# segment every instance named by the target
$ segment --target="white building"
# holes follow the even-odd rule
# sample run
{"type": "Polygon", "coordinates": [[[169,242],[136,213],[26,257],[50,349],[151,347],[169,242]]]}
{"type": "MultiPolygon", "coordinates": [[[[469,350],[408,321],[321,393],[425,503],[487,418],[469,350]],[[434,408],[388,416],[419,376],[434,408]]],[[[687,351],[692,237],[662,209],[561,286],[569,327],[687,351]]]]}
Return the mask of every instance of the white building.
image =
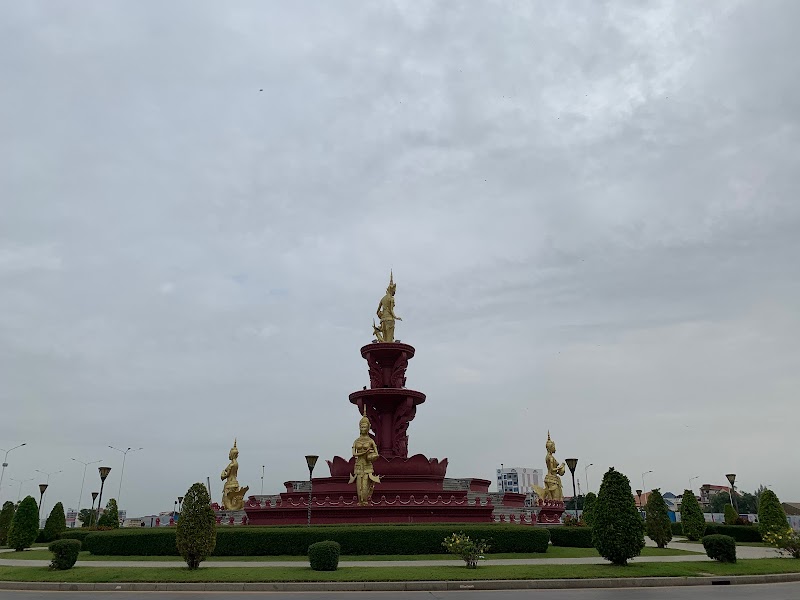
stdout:
{"type": "Polygon", "coordinates": [[[497,489],[499,493],[508,492],[526,494],[532,494],[534,491],[532,486],[543,487],[543,471],[539,469],[516,467],[504,468],[497,469],[497,489]]]}

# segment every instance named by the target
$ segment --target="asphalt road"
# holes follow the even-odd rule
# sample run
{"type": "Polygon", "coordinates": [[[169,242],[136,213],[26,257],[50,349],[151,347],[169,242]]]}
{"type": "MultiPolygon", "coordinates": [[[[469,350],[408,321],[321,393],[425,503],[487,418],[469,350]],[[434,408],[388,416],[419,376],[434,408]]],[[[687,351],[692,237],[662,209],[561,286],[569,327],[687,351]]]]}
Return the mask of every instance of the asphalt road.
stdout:
{"type": "Polygon", "coordinates": [[[191,592],[78,592],[0,591],[0,600],[77,600],[81,599],[102,600],[109,598],[116,600],[190,600],[195,599],[214,600],[236,596],[244,598],[263,598],[271,600],[321,600],[332,597],[389,600],[415,600],[454,599],[460,596],[466,596],[471,600],[565,600],[798,600],[800,596],[800,583],[782,583],[784,584],[645,588],[622,589],[524,590],[491,591],[411,592],[191,592]]]}

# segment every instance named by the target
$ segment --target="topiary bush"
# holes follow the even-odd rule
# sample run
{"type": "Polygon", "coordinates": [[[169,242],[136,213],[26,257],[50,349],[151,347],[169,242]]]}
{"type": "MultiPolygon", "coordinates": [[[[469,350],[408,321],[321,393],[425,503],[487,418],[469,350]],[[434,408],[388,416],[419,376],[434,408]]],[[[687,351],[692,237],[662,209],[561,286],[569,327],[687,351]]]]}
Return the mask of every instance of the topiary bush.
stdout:
{"type": "Polygon", "coordinates": [[[707,535],[702,538],[702,543],[706,551],[707,556],[712,559],[722,562],[732,563],[736,563],[736,545],[735,541],[731,536],[715,534],[713,535],[707,535]]]}
{"type": "Polygon", "coordinates": [[[617,471],[612,467],[606,473],[603,478],[596,504],[592,534],[593,545],[603,557],[616,565],[625,566],[628,560],[639,555],[644,547],[644,527],[642,519],[636,508],[629,480],[625,475],[617,471]]]}
{"type": "Polygon", "coordinates": [[[41,532],[41,534],[37,540],[46,543],[59,539],[62,532],[66,530],[66,521],[64,509],[62,503],[58,502],[53,508],[45,523],[44,529],[41,532]]]}
{"type": "Polygon", "coordinates": [[[665,548],[672,538],[671,522],[668,513],[667,506],[659,489],[654,489],[649,493],[645,509],[646,510],[645,527],[647,535],[660,548],[665,548]]]}
{"type": "Polygon", "coordinates": [[[328,540],[311,544],[308,548],[308,555],[311,568],[316,571],[333,571],[337,570],[341,548],[340,544],[334,541],[328,540]]]}
{"type": "MultiPolygon", "coordinates": [[[[464,524],[315,526],[311,528],[304,526],[271,526],[222,527],[218,529],[213,556],[262,556],[285,555],[306,556],[309,545],[319,541],[333,540],[340,543],[344,555],[376,554],[441,554],[441,540],[456,529],[475,539],[487,539],[492,545],[493,553],[545,553],[549,547],[550,535],[547,528],[505,524],[464,524]]],[[[137,555],[160,556],[179,555],[176,544],[176,528],[163,527],[92,532],[85,539],[84,548],[93,554],[122,556],[137,555]]]]}
{"type": "Polygon", "coordinates": [[[694,541],[700,540],[704,536],[706,529],[706,523],[704,515],[695,495],[691,490],[684,490],[681,506],[681,516],[682,532],[689,540],[694,541]]]}
{"type": "Polygon", "coordinates": [[[592,527],[594,520],[594,514],[597,498],[597,496],[592,492],[588,492],[584,500],[583,519],[587,526],[592,527]]]}
{"type": "Polygon", "coordinates": [[[39,531],[39,525],[38,506],[36,501],[32,496],[27,496],[19,505],[13,517],[9,530],[7,538],[7,545],[17,551],[21,551],[31,546],[37,538],[39,531]]]}
{"type": "Polygon", "coordinates": [[[211,501],[206,486],[201,483],[195,483],[190,487],[185,496],[176,531],[176,546],[178,550],[190,569],[197,569],[202,561],[206,559],[214,550],[216,543],[216,516],[210,505],[211,501]]]}
{"type": "Polygon", "coordinates": [[[72,539],[62,539],[51,543],[48,548],[54,555],[50,565],[50,569],[57,570],[67,570],[72,568],[76,562],[81,550],[81,541],[72,539]]]}
{"type": "Polygon", "coordinates": [[[592,531],[591,527],[572,527],[562,526],[560,527],[552,527],[548,528],[553,546],[585,548],[593,548],[592,531]]]}
{"type": "Polygon", "coordinates": [[[725,525],[736,525],[739,519],[739,515],[732,505],[726,504],[724,507],[724,521],[725,525]]]}
{"type": "Polygon", "coordinates": [[[97,522],[98,527],[103,527],[113,529],[119,528],[119,519],[117,501],[112,497],[108,502],[105,509],[97,522]]]}
{"type": "Polygon", "coordinates": [[[788,523],[786,515],[778,497],[772,490],[767,489],[763,491],[760,497],[758,509],[758,517],[759,521],[758,528],[762,536],[768,533],[782,533],[788,528],[788,523]]]}
{"type": "Polygon", "coordinates": [[[15,511],[15,507],[13,502],[7,501],[3,504],[2,510],[0,510],[0,545],[5,545],[7,541],[7,536],[15,511]]]}

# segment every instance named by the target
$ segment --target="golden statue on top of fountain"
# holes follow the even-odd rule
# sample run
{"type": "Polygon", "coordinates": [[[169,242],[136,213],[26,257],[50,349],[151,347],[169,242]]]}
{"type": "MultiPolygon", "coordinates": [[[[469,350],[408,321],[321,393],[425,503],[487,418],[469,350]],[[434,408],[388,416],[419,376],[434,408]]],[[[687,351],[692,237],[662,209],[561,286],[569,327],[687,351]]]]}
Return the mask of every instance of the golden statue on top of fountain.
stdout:
{"type": "Polygon", "coordinates": [[[229,453],[230,464],[221,472],[221,480],[226,481],[224,485],[222,502],[223,506],[226,510],[243,510],[244,504],[243,498],[249,487],[240,488],[237,478],[238,472],[238,463],[237,459],[239,454],[235,440],[232,448],[229,453]]]}
{"type": "Polygon", "coordinates": [[[394,313],[396,284],[393,281],[393,274],[390,270],[390,281],[386,293],[380,301],[378,308],[376,313],[381,324],[377,327],[373,319],[373,332],[378,342],[394,342],[394,337],[395,321],[401,321],[403,320],[394,313]]]}
{"type": "Polygon", "coordinates": [[[544,478],[544,488],[533,486],[536,495],[542,500],[548,500],[563,501],[563,492],[561,478],[565,473],[565,463],[558,463],[558,460],[554,456],[556,449],[555,443],[551,440],[549,430],[546,445],[547,454],[545,460],[547,472],[544,478]]]}

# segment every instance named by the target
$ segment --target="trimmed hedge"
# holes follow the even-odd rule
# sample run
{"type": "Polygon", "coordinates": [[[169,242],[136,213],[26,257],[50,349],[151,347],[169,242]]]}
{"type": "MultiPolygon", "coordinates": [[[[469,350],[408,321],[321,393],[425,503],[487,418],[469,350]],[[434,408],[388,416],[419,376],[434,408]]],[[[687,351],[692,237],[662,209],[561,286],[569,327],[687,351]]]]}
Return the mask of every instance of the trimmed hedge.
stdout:
{"type": "Polygon", "coordinates": [[[707,556],[712,559],[722,562],[732,563],[736,563],[736,544],[734,539],[726,535],[714,534],[712,535],[707,535],[702,538],[702,543],[706,551],[707,556]]]}
{"type": "MultiPolygon", "coordinates": [[[[474,524],[391,525],[365,525],[298,527],[290,526],[263,527],[253,526],[219,528],[213,556],[263,556],[286,555],[305,556],[311,544],[322,541],[335,541],[340,543],[342,555],[429,554],[441,554],[441,540],[455,531],[464,533],[474,539],[486,539],[496,553],[546,553],[550,539],[550,533],[547,528],[520,525],[474,524]]],[[[90,533],[85,539],[83,548],[96,555],[128,556],[132,555],[161,556],[178,555],[175,528],[146,528],[142,529],[124,529],[90,533]]]]}
{"type": "MultiPolygon", "coordinates": [[[[706,525],[706,535],[714,535],[718,534],[730,536],[737,542],[763,542],[762,537],[757,527],[752,525],[727,525],[707,522],[706,525]]],[[[681,523],[672,523],[672,530],[674,535],[683,536],[682,532],[681,523]]]]}
{"type": "Polygon", "coordinates": [[[550,540],[554,546],[585,548],[593,548],[592,535],[592,531],[591,527],[554,527],[548,528],[550,535],[550,540]]]}
{"type": "Polygon", "coordinates": [[[317,571],[336,571],[338,567],[339,558],[341,550],[340,544],[334,541],[322,541],[310,545],[308,549],[308,555],[311,569],[317,571]]]}
{"type": "Polygon", "coordinates": [[[76,562],[81,548],[81,541],[72,539],[65,539],[52,542],[48,548],[54,555],[49,568],[55,570],[67,570],[72,568],[76,562]]]}
{"type": "Polygon", "coordinates": [[[68,529],[62,532],[59,539],[73,539],[81,541],[83,543],[87,536],[91,534],[97,532],[87,528],[71,528],[73,529],[68,529]]]}

